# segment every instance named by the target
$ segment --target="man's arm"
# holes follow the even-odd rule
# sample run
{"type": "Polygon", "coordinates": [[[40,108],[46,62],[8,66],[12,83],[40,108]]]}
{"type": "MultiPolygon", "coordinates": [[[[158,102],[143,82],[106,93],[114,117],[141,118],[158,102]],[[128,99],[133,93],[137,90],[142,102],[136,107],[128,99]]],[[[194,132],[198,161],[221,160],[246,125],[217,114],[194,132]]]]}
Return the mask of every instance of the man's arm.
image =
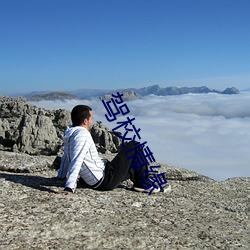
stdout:
{"type": "Polygon", "coordinates": [[[69,168],[68,175],[64,191],[69,192],[73,192],[74,194],[77,184],[77,180],[83,161],[87,151],[89,150],[89,143],[87,142],[87,138],[83,131],[79,131],[71,140],[69,147],[69,151],[71,161],[69,165],[69,168]]]}

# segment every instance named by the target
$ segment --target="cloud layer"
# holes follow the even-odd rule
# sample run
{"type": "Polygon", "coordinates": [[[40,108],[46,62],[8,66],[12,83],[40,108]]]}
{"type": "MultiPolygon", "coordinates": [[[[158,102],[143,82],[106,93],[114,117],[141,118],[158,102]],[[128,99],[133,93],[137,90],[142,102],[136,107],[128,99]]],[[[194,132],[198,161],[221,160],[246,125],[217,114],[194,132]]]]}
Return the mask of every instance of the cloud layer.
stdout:
{"type": "MultiPolygon", "coordinates": [[[[141,142],[147,141],[147,144],[153,153],[155,158],[158,162],[171,164],[191,169],[218,180],[223,180],[231,177],[246,176],[250,176],[249,164],[250,160],[250,92],[238,95],[200,94],[197,95],[193,94],[177,96],[148,96],[138,100],[131,101],[126,103],[130,110],[129,117],[136,117],[133,123],[137,129],[141,128],[140,134],[141,138],[141,142]]],[[[64,108],[70,110],[77,104],[83,103],[92,107],[94,111],[95,119],[101,121],[111,129],[117,126],[116,122],[125,120],[127,117],[119,117],[115,122],[108,122],[105,117],[106,111],[101,101],[96,99],[82,101],[76,100],[61,102],[63,101],[45,101],[33,103],[40,107],[53,109],[64,108]]]]}

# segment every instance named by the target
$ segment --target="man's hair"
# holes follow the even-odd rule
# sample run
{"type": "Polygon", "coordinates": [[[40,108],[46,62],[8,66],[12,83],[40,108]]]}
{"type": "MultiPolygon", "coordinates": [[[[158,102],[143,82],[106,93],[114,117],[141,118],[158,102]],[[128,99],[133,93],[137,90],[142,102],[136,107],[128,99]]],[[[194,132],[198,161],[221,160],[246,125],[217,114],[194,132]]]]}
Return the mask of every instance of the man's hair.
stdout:
{"type": "Polygon", "coordinates": [[[72,125],[75,126],[80,126],[84,120],[85,119],[87,119],[87,121],[90,117],[91,116],[90,112],[93,109],[86,105],[77,105],[72,109],[71,114],[72,125]]]}

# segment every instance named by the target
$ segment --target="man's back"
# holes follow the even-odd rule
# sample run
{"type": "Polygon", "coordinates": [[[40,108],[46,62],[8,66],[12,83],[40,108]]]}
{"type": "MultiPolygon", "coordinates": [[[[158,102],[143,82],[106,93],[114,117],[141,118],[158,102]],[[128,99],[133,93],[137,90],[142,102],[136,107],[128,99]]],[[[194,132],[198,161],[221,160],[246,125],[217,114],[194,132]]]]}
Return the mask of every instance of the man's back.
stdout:
{"type": "Polygon", "coordinates": [[[58,174],[58,178],[63,178],[63,174],[67,173],[67,179],[66,186],[74,189],[76,186],[76,184],[79,173],[81,177],[86,183],[90,185],[94,185],[102,178],[103,178],[105,166],[104,163],[99,156],[95,145],[90,133],[86,128],[79,126],[73,127],[67,127],[64,137],[64,154],[62,158],[62,162],[58,174]]]}

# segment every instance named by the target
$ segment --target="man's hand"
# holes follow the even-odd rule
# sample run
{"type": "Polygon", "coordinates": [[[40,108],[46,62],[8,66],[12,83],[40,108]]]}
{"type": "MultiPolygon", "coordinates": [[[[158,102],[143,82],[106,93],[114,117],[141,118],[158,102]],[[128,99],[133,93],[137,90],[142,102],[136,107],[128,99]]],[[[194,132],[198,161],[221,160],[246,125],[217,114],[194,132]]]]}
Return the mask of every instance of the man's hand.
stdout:
{"type": "Polygon", "coordinates": [[[64,190],[59,193],[59,194],[63,195],[67,195],[72,194],[74,193],[72,189],[68,187],[65,187],[64,190]]]}
{"type": "Polygon", "coordinates": [[[64,190],[60,192],[57,194],[65,195],[69,195],[74,193],[69,191],[64,191],[64,190]]]}

